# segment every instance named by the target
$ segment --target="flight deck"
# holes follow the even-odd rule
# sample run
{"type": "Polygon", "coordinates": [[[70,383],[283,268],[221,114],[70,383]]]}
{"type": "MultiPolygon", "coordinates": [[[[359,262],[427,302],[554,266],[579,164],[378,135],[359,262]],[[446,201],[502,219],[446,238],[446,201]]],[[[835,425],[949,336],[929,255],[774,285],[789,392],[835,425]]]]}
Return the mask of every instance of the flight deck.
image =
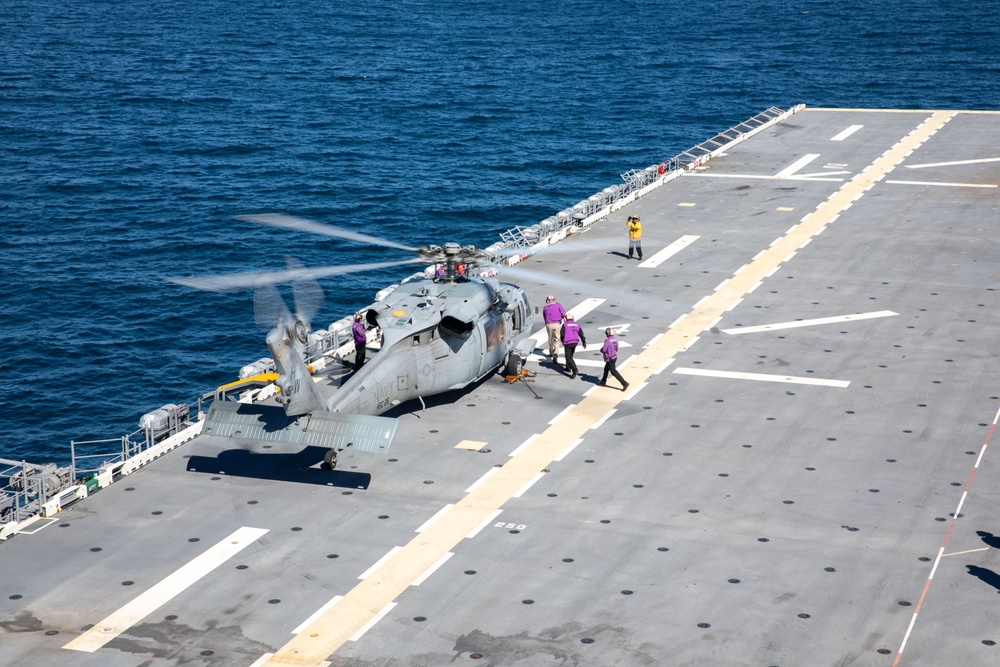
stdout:
{"type": "Polygon", "coordinates": [[[323,470],[321,448],[203,434],[184,442],[143,467],[0,544],[0,664],[110,666],[638,665],[973,665],[1000,661],[996,607],[1000,590],[1000,457],[989,446],[1000,411],[1000,250],[997,239],[1000,173],[1000,114],[987,112],[852,110],[804,108],[613,206],[499,275],[522,286],[534,307],[553,294],[583,327],[588,345],[575,355],[582,374],[574,380],[548,357],[542,327],[520,382],[495,374],[468,388],[395,407],[396,436],[387,454],[342,451],[336,470],[323,470]],[[603,366],[600,350],[608,326],[618,331],[620,371],[630,388],[597,385],[603,366]],[[641,217],[643,260],[629,259],[626,217],[641,217]]]}

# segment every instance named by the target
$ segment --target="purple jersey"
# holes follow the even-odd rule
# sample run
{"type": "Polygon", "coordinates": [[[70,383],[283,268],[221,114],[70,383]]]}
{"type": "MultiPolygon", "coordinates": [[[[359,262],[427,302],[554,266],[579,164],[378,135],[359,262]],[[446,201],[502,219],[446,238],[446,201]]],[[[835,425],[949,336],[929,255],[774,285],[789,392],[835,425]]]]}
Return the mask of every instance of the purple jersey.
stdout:
{"type": "Polygon", "coordinates": [[[361,322],[355,321],[352,328],[353,337],[355,345],[364,345],[367,341],[367,336],[366,331],[361,322]]]}
{"type": "Polygon", "coordinates": [[[607,337],[602,347],[602,352],[605,362],[616,360],[618,355],[618,341],[613,337],[607,337]]]}
{"type": "Polygon", "coordinates": [[[543,317],[546,324],[561,322],[566,316],[566,312],[561,304],[557,302],[553,302],[543,307],[543,317]]]}
{"type": "Polygon", "coordinates": [[[581,338],[581,330],[580,325],[573,320],[568,320],[563,324],[562,331],[562,341],[564,345],[575,345],[579,343],[581,338]]]}

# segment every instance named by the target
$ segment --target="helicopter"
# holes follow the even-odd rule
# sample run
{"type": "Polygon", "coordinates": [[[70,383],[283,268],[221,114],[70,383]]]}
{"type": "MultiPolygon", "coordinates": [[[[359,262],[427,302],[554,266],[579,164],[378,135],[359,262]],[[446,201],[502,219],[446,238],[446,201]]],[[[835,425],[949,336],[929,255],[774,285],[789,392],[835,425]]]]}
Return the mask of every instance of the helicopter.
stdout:
{"type": "MultiPolygon", "coordinates": [[[[455,243],[415,248],[303,218],[280,214],[244,215],[236,219],[284,229],[308,232],[411,251],[418,256],[407,260],[377,264],[307,268],[291,260],[289,270],[186,278],[168,278],[173,282],[200,290],[223,291],[255,288],[255,310],[260,324],[277,310],[276,321],[265,339],[276,368],[277,400],[294,429],[310,433],[316,442],[317,431],[327,430],[332,437],[317,441],[330,447],[323,460],[335,468],[337,451],[371,438],[382,442],[375,449],[386,449],[396,428],[379,415],[405,402],[467,387],[502,368],[506,375],[520,375],[523,362],[532,351],[533,313],[524,290],[514,284],[471,274],[471,268],[490,262],[482,251],[455,243]],[[437,268],[434,276],[407,280],[362,314],[367,326],[381,330],[380,352],[341,383],[325,379],[314,380],[305,359],[311,331],[310,322],[322,297],[317,278],[410,263],[429,264],[437,268]],[[289,312],[274,285],[292,282],[297,312],[289,312]]],[[[254,432],[265,439],[270,431],[261,427],[254,432]]],[[[245,435],[248,431],[244,425],[237,430],[245,435]]],[[[231,414],[241,409],[229,407],[231,414]]]]}

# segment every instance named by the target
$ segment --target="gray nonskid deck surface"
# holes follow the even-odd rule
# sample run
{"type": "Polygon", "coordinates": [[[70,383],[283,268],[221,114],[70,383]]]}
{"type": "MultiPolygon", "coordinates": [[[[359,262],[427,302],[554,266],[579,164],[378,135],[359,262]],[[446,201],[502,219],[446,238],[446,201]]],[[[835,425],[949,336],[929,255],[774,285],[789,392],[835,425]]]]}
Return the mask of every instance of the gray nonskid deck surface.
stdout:
{"type": "MultiPolygon", "coordinates": [[[[906,636],[900,664],[987,664],[998,659],[995,608],[1000,578],[996,450],[988,449],[969,483],[998,409],[997,189],[890,182],[998,183],[998,163],[966,161],[1000,156],[995,115],[958,114],[778,269],[611,415],[473,537],[462,540],[429,578],[405,589],[382,619],[329,657],[333,665],[435,665],[457,663],[504,665],[893,665],[906,636]],[[734,329],[882,311],[893,315],[742,334],[734,329]],[[721,371],[849,382],[844,388],[696,374],[721,371]],[[968,486],[960,518],[951,520],[968,486]]],[[[336,472],[319,471],[317,454],[280,443],[244,443],[203,436],[58,515],[48,527],[0,545],[0,663],[43,665],[248,665],[282,648],[312,613],[359,585],[359,576],[447,505],[461,502],[468,488],[591,389],[601,368],[582,365],[582,378],[570,381],[543,358],[530,388],[492,377],[473,388],[400,410],[398,435],[388,456],[344,453],[336,472]],[[242,527],[266,529],[266,533],[92,654],[61,647],[242,527]],[[480,452],[454,447],[462,440],[486,443],[480,452]]],[[[568,309],[591,297],[607,299],[581,319],[591,345],[577,358],[596,362],[604,326],[626,324],[622,360],[632,356],[835,192],[846,181],[750,178],[775,175],[806,154],[820,154],[799,173],[850,180],[929,117],[930,113],[806,110],[559,245],[581,251],[542,253],[523,265],[555,276],[549,285],[520,280],[536,305],[553,292],[568,309]],[[685,235],[699,238],[654,270],[628,260],[624,218],[642,215],[645,259],[685,235]],[[865,126],[842,141],[829,140],[851,125],[865,126]]]]}

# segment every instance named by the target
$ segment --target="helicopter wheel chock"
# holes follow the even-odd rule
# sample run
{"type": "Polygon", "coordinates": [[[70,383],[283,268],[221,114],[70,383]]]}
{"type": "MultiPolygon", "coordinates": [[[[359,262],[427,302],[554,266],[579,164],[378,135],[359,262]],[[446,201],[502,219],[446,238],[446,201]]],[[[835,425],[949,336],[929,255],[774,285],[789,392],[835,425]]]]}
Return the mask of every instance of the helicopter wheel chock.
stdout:
{"type": "Polygon", "coordinates": [[[337,463],[338,459],[338,451],[335,449],[329,449],[324,456],[324,466],[331,470],[336,468],[337,463]]]}

